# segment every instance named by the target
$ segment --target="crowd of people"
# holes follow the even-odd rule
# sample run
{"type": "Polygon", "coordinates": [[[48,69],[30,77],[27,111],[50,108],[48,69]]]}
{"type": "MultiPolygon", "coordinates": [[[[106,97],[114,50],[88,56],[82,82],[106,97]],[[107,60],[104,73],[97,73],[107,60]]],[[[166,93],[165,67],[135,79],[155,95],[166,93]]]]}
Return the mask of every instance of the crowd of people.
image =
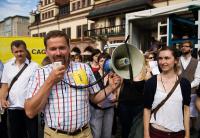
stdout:
{"type": "Polygon", "coordinates": [[[78,54],[72,57],[70,54],[70,44],[68,36],[64,32],[57,30],[49,32],[44,39],[44,43],[46,51],[46,56],[40,66],[31,60],[31,56],[27,49],[24,41],[20,40],[16,40],[11,43],[11,51],[14,57],[5,64],[0,64],[0,75],[1,79],[0,98],[1,119],[0,128],[0,136],[3,138],[38,138],[38,116],[42,115],[44,133],[44,138],[112,138],[116,133],[116,129],[120,127],[120,138],[134,138],[132,131],[135,119],[139,114],[142,119],[143,129],[140,133],[142,138],[188,138],[198,132],[198,119],[200,108],[200,88],[198,87],[200,82],[200,64],[198,60],[191,55],[193,44],[187,40],[182,43],[180,49],[165,46],[153,48],[144,53],[145,62],[142,70],[133,80],[121,78],[119,75],[112,71],[108,73],[104,73],[104,62],[112,57],[108,53],[96,49],[92,50],[91,61],[87,63],[82,63],[82,56],[78,54]]]}

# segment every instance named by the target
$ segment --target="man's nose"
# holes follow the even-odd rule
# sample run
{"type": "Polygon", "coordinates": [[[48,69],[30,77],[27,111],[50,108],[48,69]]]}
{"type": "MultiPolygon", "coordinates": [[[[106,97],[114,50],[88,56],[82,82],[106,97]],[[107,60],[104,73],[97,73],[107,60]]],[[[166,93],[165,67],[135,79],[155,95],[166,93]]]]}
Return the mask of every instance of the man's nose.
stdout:
{"type": "Polygon", "coordinates": [[[21,54],[21,52],[17,52],[17,55],[20,56],[21,54]]]}
{"type": "Polygon", "coordinates": [[[60,49],[56,49],[56,55],[61,55],[61,50],[60,49]]]}

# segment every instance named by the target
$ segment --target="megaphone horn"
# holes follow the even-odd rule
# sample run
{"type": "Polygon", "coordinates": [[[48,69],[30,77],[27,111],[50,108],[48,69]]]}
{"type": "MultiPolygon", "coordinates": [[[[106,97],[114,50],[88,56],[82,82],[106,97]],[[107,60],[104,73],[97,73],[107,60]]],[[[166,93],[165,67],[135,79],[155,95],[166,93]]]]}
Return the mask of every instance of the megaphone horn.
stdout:
{"type": "Polygon", "coordinates": [[[132,71],[133,77],[136,77],[141,71],[144,65],[144,57],[141,51],[135,47],[129,44],[123,44],[114,49],[114,50],[111,56],[111,59],[106,61],[104,65],[104,71],[106,72],[110,72],[108,71],[112,70],[116,73],[121,77],[125,79],[130,79],[129,66],[131,63],[132,67],[132,71]],[[130,55],[130,60],[128,54],[126,47],[127,45],[130,55]]]}

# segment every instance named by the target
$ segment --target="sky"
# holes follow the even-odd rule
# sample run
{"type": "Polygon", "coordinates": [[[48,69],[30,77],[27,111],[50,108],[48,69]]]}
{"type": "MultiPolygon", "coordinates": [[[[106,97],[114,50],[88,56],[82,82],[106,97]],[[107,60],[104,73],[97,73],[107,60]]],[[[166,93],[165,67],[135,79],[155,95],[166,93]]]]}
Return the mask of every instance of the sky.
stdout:
{"type": "Polygon", "coordinates": [[[29,16],[29,15],[32,10],[36,10],[37,5],[39,1],[40,0],[0,0],[0,21],[1,21],[5,18],[11,16],[19,15],[24,16],[29,16]]]}

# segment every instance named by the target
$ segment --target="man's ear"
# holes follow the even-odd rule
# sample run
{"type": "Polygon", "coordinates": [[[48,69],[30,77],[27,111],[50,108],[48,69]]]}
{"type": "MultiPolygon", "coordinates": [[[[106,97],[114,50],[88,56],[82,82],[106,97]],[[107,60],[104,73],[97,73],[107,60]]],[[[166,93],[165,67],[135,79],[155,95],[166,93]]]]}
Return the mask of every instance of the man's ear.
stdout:
{"type": "Polygon", "coordinates": [[[48,52],[46,48],[45,50],[46,56],[48,56],[48,52]]]}

